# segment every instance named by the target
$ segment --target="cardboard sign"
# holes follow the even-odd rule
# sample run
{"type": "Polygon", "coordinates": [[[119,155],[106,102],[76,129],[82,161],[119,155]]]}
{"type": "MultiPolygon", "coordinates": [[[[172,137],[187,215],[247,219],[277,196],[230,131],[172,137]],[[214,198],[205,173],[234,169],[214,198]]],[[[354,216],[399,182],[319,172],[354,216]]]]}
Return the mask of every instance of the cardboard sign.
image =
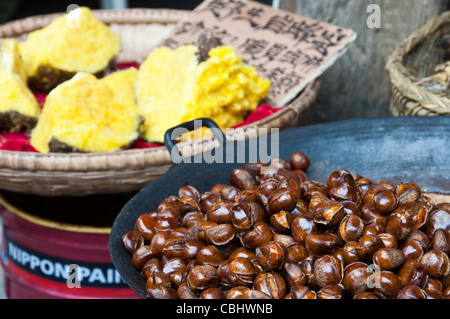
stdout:
{"type": "Polygon", "coordinates": [[[186,18],[180,21],[169,35],[159,46],[167,46],[174,49],[180,45],[197,44],[201,36],[218,38],[222,45],[231,45],[242,58],[244,62],[255,67],[261,77],[271,80],[271,86],[268,98],[268,103],[276,107],[281,107],[287,104],[301,92],[307,84],[315,80],[341,56],[356,38],[356,34],[353,30],[340,27],[267,6],[253,1],[239,0],[207,0],[202,3],[186,18]]]}

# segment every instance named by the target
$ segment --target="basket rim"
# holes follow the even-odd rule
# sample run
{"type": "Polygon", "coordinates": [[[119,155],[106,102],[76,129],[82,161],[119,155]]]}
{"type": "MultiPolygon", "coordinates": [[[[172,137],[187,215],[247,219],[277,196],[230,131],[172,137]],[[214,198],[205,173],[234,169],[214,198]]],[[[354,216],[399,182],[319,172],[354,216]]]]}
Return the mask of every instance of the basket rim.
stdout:
{"type": "MultiPolygon", "coordinates": [[[[0,169],[10,172],[8,175],[14,176],[14,171],[31,172],[69,173],[118,171],[119,170],[142,169],[150,166],[169,165],[173,163],[167,148],[163,145],[159,147],[140,149],[131,149],[114,152],[97,153],[42,153],[0,150],[0,169]]],[[[139,8],[118,10],[91,10],[100,20],[107,24],[147,24],[151,23],[174,24],[191,12],[186,10],[139,8]]],[[[252,123],[241,127],[246,137],[255,137],[255,130],[260,127],[269,127],[272,122],[280,119],[291,118],[293,112],[297,117],[310,108],[318,93],[321,81],[320,77],[308,84],[297,96],[275,113],[252,123]]],[[[28,17],[0,24],[0,37],[11,37],[23,35],[46,25],[65,12],[61,12],[28,17]]],[[[208,139],[204,139],[199,143],[208,143],[208,139]]],[[[230,132],[231,139],[236,135],[230,132]]]]}
{"type": "Polygon", "coordinates": [[[450,11],[446,11],[438,16],[428,20],[426,23],[412,33],[399,44],[396,48],[387,58],[386,65],[386,69],[389,73],[391,85],[405,97],[410,100],[416,103],[422,107],[438,115],[450,115],[450,98],[447,98],[433,92],[424,87],[413,84],[417,79],[411,75],[403,64],[403,57],[409,53],[429,35],[438,30],[442,25],[450,23],[450,11]]]}
{"type": "MultiPolygon", "coordinates": [[[[91,12],[103,22],[107,24],[116,23],[126,23],[131,24],[150,23],[148,22],[167,24],[172,23],[176,23],[181,19],[186,17],[191,12],[188,10],[168,9],[149,8],[131,8],[127,9],[122,9],[118,10],[114,9],[92,9],[91,12]]],[[[11,36],[11,35],[15,36],[30,32],[46,25],[58,17],[66,13],[67,12],[59,12],[57,13],[35,15],[15,20],[0,24],[0,37],[11,36]]]]}

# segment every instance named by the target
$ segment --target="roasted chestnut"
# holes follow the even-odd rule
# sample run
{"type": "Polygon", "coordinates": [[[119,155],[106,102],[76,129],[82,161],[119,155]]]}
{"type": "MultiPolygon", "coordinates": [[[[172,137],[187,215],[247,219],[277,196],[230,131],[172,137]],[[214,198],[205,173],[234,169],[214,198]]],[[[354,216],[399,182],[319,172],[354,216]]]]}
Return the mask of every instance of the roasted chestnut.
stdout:
{"type": "Polygon", "coordinates": [[[305,172],[310,166],[309,158],[301,152],[295,152],[287,159],[277,158],[268,163],[248,163],[232,170],[229,176],[229,184],[219,183],[202,193],[193,184],[181,186],[176,194],[170,195],[146,213],[138,216],[134,228],[121,236],[124,249],[129,252],[133,266],[142,275],[149,298],[216,299],[450,299],[450,203],[437,204],[413,182],[397,183],[388,180],[374,181],[344,169],[333,171],[324,182],[309,179],[305,172]]]}

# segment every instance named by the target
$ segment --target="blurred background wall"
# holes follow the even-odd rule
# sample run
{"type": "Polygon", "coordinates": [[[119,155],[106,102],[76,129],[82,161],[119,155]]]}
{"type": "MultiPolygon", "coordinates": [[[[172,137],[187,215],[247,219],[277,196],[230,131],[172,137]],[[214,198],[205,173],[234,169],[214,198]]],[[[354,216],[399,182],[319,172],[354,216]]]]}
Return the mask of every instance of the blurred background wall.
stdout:
{"type": "Polygon", "coordinates": [[[304,0],[280,0],[280,8],[298,13],[302,15],[355,30],[358,34],[358,38],[343,57],[338,60],[322,77],[322,85],[317,102],[305,122],[310,123],[325,122],[349,118],[389,116],[390,85],[387,71],[385,69],[386,58],[395,48],[404,39],[430,19],[450,9],[450,0],[322,0],[318,1],[304,0]],[[370,29],[367,25],[367,20],[373,11],[367,12],[368,6],[372,4],[379,5],[381,22],[380,28],[370,29]]]}
{"type": "MultiPolygon", "coordinates": [[[[389,116],[389,80],[385,66],[386,58],[404,38],[432,18],[447,10],[450,10],[450,0],[292,0],[263,0],[258,2],[271,5],[309,17],[355,30],[358,34],[357,40],[342,58],[337,61],[334,66],[324,73],[322,77],[322,87],[317,102],[303,124],[311,124],[358,117],[379,117],[389,116]],[[368,28],[367,20],[371,14],[368,10],[368,5],[377,4],[380,9],[380,28],[368,28]]],[[[76,4],[80,6],[87,6],[93,9],[106,8],[113,6],[168,8],[191,10],[201,3],[201,0],[79,0],[49,2],[45,1],[17,0],[11,1],[0,0],[0,23],[33,15],[57,12],[64,12],[69,4],[76,4]]]]}

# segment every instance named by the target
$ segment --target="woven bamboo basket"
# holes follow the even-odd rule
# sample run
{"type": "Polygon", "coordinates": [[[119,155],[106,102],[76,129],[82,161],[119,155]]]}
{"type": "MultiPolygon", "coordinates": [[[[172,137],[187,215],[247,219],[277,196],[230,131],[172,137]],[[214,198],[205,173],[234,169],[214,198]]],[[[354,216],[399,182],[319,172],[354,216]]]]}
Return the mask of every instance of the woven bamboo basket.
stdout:
{"type": "MultiPolygon", "coordinates": [[[[105,153],[70,154],[0,151],[0,189],[44,196],[82,196],[96,194],[105,194],[133,192],[138,190],[166,172],[173,165],[167,148],[163,147],[124,150],[119,152],[105,153]]],[[[142,62],[159,41],[167,35],[179,20],[185,17],[190,11],[161,9],[146,9],[134,8],[123,10],[93,10],[94,15],[109,26],[122,39],[122,49],[117,58],[119,63],[133,61],[142,62]]],[[[240,135],[234,132],[227,134],[227,139],[239,139],[243,134],[245,138],[257,137],[258,128],[274,128],[285,129],[298,126],[314,103],[320,87],[320,78],[311,83],[294,99],[279,111],[263,119],[243,127],[240,135]]],[[[0,25],[0,38],[14,38],[20,41],[24,40],[29,32],[46,26],[61,14],[50,14],[31,17],[0,25]]],[[[206,138],[196,143],[201,143],[204,150],[215,146],[213,138],[206,138]]],[[[177,146],[183,155],[192,153],[193,145],[177,146]]]]}
{"type": "Polygon", "coordinates": [[[450,115],[450,96],[443,93],[439,94],[432,91],[423,86],[417,85],[420,80],[435,73],[435,67],[444,62],[444,51],[440,44],[444,36],[450,34],[450,10],[437,17],[430,20],[404,40],[387,59],[386,69],[389,71],[391,86],[391,94],[390,111],[393,116],[427,116],[450,115]]]}

